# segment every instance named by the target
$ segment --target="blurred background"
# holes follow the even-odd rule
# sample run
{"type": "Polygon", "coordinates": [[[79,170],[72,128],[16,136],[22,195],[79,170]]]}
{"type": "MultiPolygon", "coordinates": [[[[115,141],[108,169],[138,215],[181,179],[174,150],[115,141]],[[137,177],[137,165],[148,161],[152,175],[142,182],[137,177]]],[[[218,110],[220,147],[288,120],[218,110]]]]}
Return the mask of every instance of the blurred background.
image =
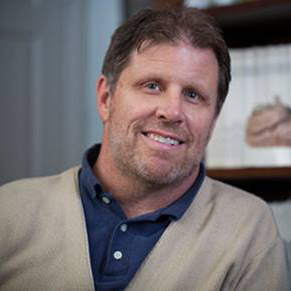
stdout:
{"type": "Polygon", "coordinates": [[[0,184],[19,178],[53,174],[80,163],[83,151],[92,144],[101,141],[102,131],[102,125],[97,115],[96,102],[96,81],[100,72],[103,58],[112,33],[125,17],[124,6],[121,0],[108,0],[104,1],[84,0],[0,0],[0,155],[0,184]]]}

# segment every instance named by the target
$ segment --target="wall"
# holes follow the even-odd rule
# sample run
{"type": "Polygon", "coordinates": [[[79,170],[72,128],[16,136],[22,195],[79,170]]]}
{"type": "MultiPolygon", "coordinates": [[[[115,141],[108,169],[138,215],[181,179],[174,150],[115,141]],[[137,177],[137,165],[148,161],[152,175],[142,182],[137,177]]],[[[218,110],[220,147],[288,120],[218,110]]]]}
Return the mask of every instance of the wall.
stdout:
{"type": "Polygon", "coordinates": [[[20,178],[52,174],[63,170],[69,167],[80,163],[83,151],[91,144],[101,140],[102,132],[102,125],[97,115],[96,102],[96,81],[100,72],[103,57],[112,33],[122,18],[121,1],[117,0],[104,1],[86,0],[1,0],[0,5],[0,159],[0,184],[20,178]]]}

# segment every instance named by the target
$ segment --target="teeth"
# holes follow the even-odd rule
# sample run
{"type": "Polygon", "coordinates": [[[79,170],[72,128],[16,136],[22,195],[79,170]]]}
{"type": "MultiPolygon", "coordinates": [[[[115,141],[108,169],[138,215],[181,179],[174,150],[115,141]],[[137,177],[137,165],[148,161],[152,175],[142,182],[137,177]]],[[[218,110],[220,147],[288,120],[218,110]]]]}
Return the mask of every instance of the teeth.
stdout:
{"type": "Polygon", "coordinates": [[[179,143],[180,142],[176,140],[169,137],[165,137],[158,135],[150,133],[146,135],[148,136],[148,137],[158,142],[165,144],[174,145],[178,145],[179,143]]]}

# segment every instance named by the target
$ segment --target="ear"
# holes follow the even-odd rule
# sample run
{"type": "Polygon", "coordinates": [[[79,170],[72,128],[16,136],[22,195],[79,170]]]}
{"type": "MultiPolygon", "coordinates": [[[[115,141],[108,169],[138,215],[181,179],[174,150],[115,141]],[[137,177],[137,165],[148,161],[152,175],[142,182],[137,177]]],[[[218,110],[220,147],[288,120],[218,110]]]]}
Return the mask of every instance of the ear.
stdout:
{"type": "Polygon", "coordinates": [[[100,116],[103,122],[105,122],[109,117],[110,109],[110,105],[111,97],[109,84],[107,78],[103,75],[101,75],[97,81],[97,108],[100,116]]]}

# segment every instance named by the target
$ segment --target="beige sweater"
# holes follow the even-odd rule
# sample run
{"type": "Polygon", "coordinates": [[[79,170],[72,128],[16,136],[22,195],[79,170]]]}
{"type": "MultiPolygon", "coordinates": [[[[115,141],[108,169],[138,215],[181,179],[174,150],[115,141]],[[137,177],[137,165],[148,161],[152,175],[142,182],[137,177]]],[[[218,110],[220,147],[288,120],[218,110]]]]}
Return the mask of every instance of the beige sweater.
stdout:
{"type": "MultiPolygon", "coordinates": [[[[239,190],[213,180],[206,178],[193,203],[180,220],[171,223],[142,265],[126,290],[184,291],[189,290],[205,291],[228,290],[255,291],[288,291],[285,258],[281,241],[268,206],[262,201],[255,197],[239,190]]],[[[8,184],[0,188],[0,291],[40,291],[44,290],[55,291],[84,291],[95,290],[91,271],[87,236],[85,223],[78,185],[77,173],[78,167],[56,176],[24,180],[8,184]]]]}

